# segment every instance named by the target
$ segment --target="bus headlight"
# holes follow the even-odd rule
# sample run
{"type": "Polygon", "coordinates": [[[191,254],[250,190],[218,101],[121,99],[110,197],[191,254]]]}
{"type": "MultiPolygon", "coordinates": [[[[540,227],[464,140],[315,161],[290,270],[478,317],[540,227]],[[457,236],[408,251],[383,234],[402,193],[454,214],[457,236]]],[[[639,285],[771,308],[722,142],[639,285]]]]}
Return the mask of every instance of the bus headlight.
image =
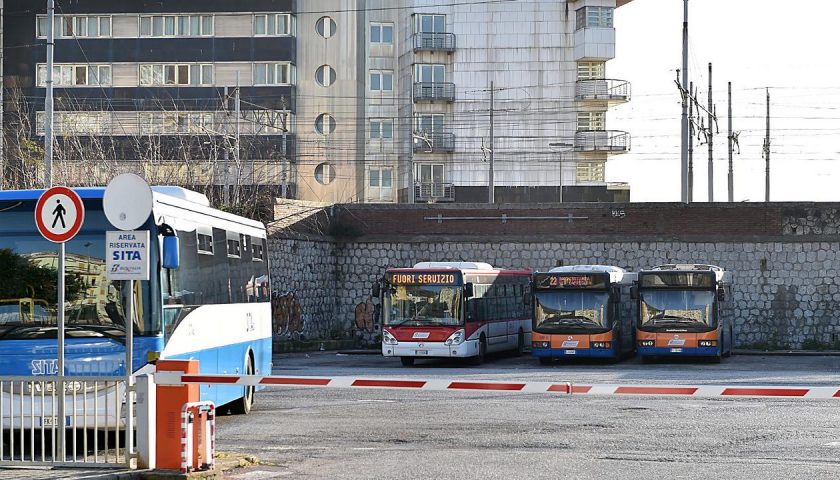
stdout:
{"type": "Polygon", "coordinates": [[[595,341],[591,343],[593,349],[594,348],[603,349],[607,349],[611,346],[610,342],[599,341],[595,341]]]}
{"type": "Polygon", "coordinates": [[[532,341],[533,348],[550,348],[550,342],[548,341],[534,341],[533,343],[532,341]]]}
{"type": "Polygon", "coordinates": [[[640,347],[651,347],[655,346],[655,341],[651,339],[647,340],[641,340],[638,342],[640,347]]]}
{"type": "Polygon", "coordinates": [[[465,329],[460,329],[455,332],[449,336],[445,342],[444,341],[445,345],[458,345],[462,344],[465,340],[465,329]]]}
{"type": "Polygon", "coordinates": [[[389,345],[397,345],[398,343],[397,339],[389,332],[387,330],[383,330],[383,335],[382,340],[384,344],[389,345]]]}
{"type": "Polygon", "coordinates": [[[716,340],[699,340],[698,343],[699,347],[715,347],[717,343],[716,340]]]}

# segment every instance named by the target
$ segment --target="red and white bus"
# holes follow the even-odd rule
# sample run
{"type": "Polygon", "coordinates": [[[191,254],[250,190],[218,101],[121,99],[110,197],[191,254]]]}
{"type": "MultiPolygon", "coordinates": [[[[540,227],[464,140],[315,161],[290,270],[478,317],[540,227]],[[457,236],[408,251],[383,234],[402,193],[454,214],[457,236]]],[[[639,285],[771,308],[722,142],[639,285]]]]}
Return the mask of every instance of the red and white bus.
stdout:
{"type": "Polygon", "coordinates": [[[416,358],[469,358],[476,364],[483,362],[487,353],[515,349],[520,355],[531,341],[530,270],[501,270],[481,262],[421,262],[410,268],[395,268],[386,270],[384,277],[374,285],[374,296],[382,294],[383,316],[382,351],[385,357],[400,357],[403,365],[412,366],[416,358]]]}

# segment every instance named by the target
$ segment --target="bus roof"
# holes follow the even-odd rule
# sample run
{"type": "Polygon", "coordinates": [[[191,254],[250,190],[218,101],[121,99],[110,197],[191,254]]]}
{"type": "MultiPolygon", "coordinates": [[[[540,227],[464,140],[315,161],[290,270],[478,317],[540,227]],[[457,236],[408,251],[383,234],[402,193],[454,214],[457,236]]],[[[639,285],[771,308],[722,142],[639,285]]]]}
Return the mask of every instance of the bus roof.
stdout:
{"type": "Polygon", "coordinates": [[[484,271],[494,270],[493,266],[487,263],[481,262],[420,262],[415,264],[413,268],[418,269],[444,269],[467,270],[486,270],[484,271]]]}
{"type": "Polygon", "coordinates": [[[628,284],[633,282],[637,278],[636,274],[627,271],[622,268],[616,266],[602,265],[573,265],[569,266],[556,267],[549,270],[549,273],[575,273],[579,274],[602,273],[608,274],[610,278],[610,283],[628,284]]]}
{"type": "Polygon", "coordinates": [[[723,268],[718,266],[706,264],[663,264],[651,268],[647,271],[675,271],[710,272],[714,273],[716,281],[719,282],[730,283],[731,279],[731,273],[727,271],[723,268]]]}

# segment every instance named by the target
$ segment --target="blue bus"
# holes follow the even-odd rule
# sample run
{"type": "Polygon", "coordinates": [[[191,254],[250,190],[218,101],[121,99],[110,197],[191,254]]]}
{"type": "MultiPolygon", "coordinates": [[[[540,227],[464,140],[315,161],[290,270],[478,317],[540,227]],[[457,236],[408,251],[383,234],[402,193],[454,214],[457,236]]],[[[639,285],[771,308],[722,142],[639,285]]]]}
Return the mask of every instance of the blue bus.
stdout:
{"type": "MultiPolygon", "coordinates": [[[[152,372],[157,359],[199,359],[201,374],[269,374],[271,362],[271,317],[266,230],[262,223],[213,209],[204,195],[177,187],[153,187],[153,213],[140,230],[150,231],[150,281],[135,282],[135,308],[133,356],[134,373],[152,372]],[[179,268],[162,268],[162,257],[178,258],[179,268]],[[163,242],[164,237],[177,237],[178,242],[163,242]]],[[[0,376],[57,376],[57,277],[58,247],[41,236],[35,226],[34,207],[43,190],[0,191],[0,376]]],[[[102,204],[104,188],[75,188],[85,205],[85,218],[80,234],[65,244],[65,375],[73,377],[125,376],[126,312],[129,282],[106,279],[105,232],[115,229],[104,216],[102,204]]],[[[239,413],[249,413],[253,402],[254,387],[201,385],[200,397],[239,413]]]]}

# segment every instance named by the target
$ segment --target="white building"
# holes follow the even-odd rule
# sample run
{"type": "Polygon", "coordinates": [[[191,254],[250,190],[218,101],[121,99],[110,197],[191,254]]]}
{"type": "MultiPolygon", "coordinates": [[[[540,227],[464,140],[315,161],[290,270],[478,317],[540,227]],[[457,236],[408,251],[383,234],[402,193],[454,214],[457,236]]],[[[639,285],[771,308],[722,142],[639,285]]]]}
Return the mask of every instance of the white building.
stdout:
{"type": "Polygon", "coordinates": [[[298,6],[297,164],[296,191],[299,199],[344,202],[488,202],[491,159],[496,202],[524,202],[629,200],[629,189],[606,184],[603,171],[610,156],[630,150],[630,134],[608,128],[605,118],[608,107],[630,100],[630,87],[627,81],[610,79],[605,63],[615,55],[614,9],[630,0],[525,1],[495,2],[419,0],[323,0],[313,9],[305,3],[298,6]]]}

